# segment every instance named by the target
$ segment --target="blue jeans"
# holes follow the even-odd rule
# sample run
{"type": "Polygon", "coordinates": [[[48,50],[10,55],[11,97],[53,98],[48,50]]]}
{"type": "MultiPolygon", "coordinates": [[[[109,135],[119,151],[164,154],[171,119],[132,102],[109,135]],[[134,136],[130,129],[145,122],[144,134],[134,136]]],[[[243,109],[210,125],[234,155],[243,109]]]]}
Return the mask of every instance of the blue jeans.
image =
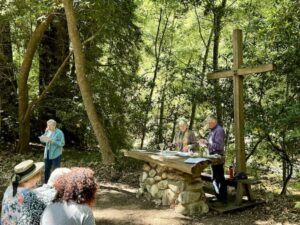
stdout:
{"type": "Polygon", "coordinates": [[[47,153],[47,158],[44,160],[45,164],[44,181],[44,183],[47,183],[50,176],[51,170],[52,168],[53,170],[60,167],[61,160],[61,156],[56,157],[58,158],[53,159],[49,159],[49,157],[47,153]]]}

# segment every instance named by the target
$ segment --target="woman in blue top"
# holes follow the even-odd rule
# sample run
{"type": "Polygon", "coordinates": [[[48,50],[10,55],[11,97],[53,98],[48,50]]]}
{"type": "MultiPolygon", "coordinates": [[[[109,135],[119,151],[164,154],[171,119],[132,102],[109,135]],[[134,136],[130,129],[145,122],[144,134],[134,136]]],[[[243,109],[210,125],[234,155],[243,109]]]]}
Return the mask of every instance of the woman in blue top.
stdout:
{"type": "Polygon", "coordinates": [[[56,121],[52,119],[51,119],[47,121],[47,127],[43,136],[40,137],[41,142],[42,142],[46,143],[44,153],[45,168],[44,179],[45,179],[44,183],[47,183],[51,172],[51,169],[55,169],[60,167],[62,150],[65,143],[64,135],[62,131],[60,129],[56,128],[56,121]]]}

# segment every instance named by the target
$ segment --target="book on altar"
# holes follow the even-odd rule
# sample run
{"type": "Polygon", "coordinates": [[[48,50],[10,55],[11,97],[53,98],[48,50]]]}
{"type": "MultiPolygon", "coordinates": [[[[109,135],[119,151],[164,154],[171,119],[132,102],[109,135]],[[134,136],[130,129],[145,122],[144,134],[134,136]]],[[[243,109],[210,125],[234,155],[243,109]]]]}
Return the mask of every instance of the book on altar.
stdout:
{"type": "Polygon", "coordinates": [[[189,158],[183,162],[186,162],[184,163],[194,164],[202,162],[209,161],[209,159],[200,157],[196,157],[198,158],[189,158]]]}

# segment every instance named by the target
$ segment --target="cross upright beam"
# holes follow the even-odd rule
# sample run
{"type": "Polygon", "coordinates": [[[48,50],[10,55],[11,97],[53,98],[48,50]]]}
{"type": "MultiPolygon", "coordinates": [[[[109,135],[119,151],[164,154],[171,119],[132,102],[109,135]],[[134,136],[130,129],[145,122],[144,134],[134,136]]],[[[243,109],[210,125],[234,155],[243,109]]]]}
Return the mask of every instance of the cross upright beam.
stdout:
{"type": "Polygon", "coordinates": [[[244,113],[243,90],[243,76],[239,76],[236,71],[239,69],[242,64],[243,59],[242,56],[242,30],[233,30],[233,67],[234,73],[233,78],[234,100],[234,126],[235,138],[236,160],[236,168],[237,172],[242,172],[240,171],[246,172],[245,150],[244,135],[244,113]]]}

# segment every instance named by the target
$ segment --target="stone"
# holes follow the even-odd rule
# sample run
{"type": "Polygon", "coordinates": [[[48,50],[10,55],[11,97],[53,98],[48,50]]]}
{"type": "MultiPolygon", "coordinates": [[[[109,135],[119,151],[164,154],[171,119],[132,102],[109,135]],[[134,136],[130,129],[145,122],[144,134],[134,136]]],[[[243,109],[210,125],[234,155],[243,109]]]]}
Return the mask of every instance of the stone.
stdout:
{"type": "Polygon", "coordinates": [[[175,212],[185,215],[189,214],[188,213],[186,207],[185,208],[182,204],[178,204],[177,206],[176,204],[174,211],[175,209],[175,212]]]}
{"type": "Polygon", "coordinates": [[[190,184],[187,185],[185,190],[187,191],[202,192],[203,190],[202,191],[203,185],[203,183],[198,181],[199,182],[194,182],[190,184]]]}
{"type": "Polygon", "coordinates": [[[164,191],[165,190],[158,190],[158,192],[156,194],[155,198],[162,199],[164,191]]]}
{"type": "Polygon", "coordinates": [[[149,172],[151,168],[149,164],[145,163],[143,166],[143,170],[149,172]]]}
{"type": "Polygon", "coordinates": [[[147,178],[145,181],[145,182],[147,185],[151,185],[155,183],[155,182],[154,178],[147,178]]]}
{"type": "Polygon", "coordinates": [[[161,177],[163,178],[161,179],[167,179],[167,173],[163,172],[165,173],[162,173],[161,177]]]}
{"type": "Polygon", "coordinates": [[[185,182],[187,183],[191,183],[195,180],[191,175],[187,174],[183,174],[182,176],[185,182]]]}
{"type": "Polygon", "coordinates": [[[162,204],[162,200],[160,199],[155,199],[153,200],[152,200],[156,206],[160,206],[162,204]]]}
{"type": "Polygon", "coordinates": [[[151,186],[150,191],[151,196],[154,197],[157,195],[158,191],[159,191],[158,186],[159,185],[155,184],[151,186]]]}
{"type": "Polygon", "coordinates": [[[145,182],[145,181],[148,177],[148,173],[147,172],[143,172],[141,178],[142,176],[141,182],[145,182]]]}
{"type": "Polygon", "coordinates": [[[176,194],[169,189],[168,189],[164,191],[162,198],[162,205],[167,206],[165,205],[170,205],[174,203],[176,199],[176,194]]]}
{"type": "Polygon", "coordinates": [[[159,174],[163,173],[166,169],[166,167],[158,166],[157,166],[156,170],[158,174],[159,174]]]}
{"type": "Polygon", "coordinates": [[[161,180],[163,181],[158,182],[158,188],[162,190],[167,189],[168,185],[168,180],[161,180]]]}
{"type": "Polygon", "coordinates": [[[171,180],[182,180],[183,182],[184,178],[184,177],[175,173],[168,173],[167,176],[168,179],[171,180]]]}
{"type": "Polygon", "coordinates": [[[185,204],[186,214],[190,216],[192,215],[199,214],[204,214],[208,212],[209,210],[208,206],[204,201],[201,201],[193,203],[186,205],[185,204]]]}
{"type": "Polygon", "coordinates": [[[156,168],[157,164],[153,163],[149,163],[149,164],[152,168],[156,168]]]}
{"type": "Polygon", "coordinates": [[[178,193],[182,192],[184,190],[184,186],[185,186],[183,181],[174,181],[172,180],[168,182],[168,188],[170,188],[173,192],[178,193]]]}
{"type": "Polygon", "coordinates": [[[147,184],[146,187],[147,190],[150,194],[151,187],[152,186],[147,184]]]}
{"type": "Polygon", "coordinates": [[[161,181],[162,179],[162,177],[160,176],[155,176],[154,179],[156,181],[161,181]]]}
{"type": "Polygon", "coordinates": [[[151,194],[147,192],[144,193],[145,198],[149,201],[151,200],[151,194]]]}
{"type": "Polygon", "coordinates": [[[186,204],[190,203],[197,202],[201,196],[201,193],[200,192],[196,192],[184,191],[179,194],[178,201],[182,204],[186,204]]]}
{"type": "Polygon", "coordinates": [[[153,177],[152,178],[156,175],[156,170],[152,169],[149,171],[149,177],[153,177]]]}
{"type": "Polygon", "coordinates": [[[144,193],[144,189],[143,188],[139,188],[136,194],[136,198],[140,198],[144,193]]]}

